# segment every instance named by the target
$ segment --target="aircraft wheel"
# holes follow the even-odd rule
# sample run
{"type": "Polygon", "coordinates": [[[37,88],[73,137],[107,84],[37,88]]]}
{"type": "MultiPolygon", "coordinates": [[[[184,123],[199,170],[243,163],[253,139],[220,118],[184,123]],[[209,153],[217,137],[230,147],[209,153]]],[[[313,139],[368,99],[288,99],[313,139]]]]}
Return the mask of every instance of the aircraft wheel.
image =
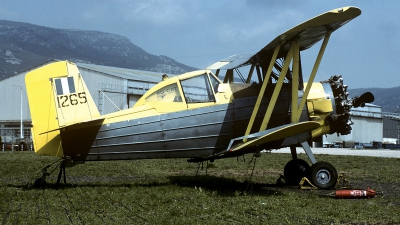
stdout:
{"type": "Polygon", "coordinates": [[[307,177],[308,176],[310,171],[310,167],[308,163],[305,161],[301,159],[294,159],[292,160],[291,160],[285,165],[284,170],[284,177],[292,184],[297,185],[303,177],[307,177]]]}
{"type": "Polygon", "coordinates": [[[325,162],[321,161],[316,163],[311,166],[310,173],[310,181],[316,186],[321,189],[329,189],[333,188],[336,183],[338,178],[338,174],[337,171],[333,165],[327,162],[325,162]]]}

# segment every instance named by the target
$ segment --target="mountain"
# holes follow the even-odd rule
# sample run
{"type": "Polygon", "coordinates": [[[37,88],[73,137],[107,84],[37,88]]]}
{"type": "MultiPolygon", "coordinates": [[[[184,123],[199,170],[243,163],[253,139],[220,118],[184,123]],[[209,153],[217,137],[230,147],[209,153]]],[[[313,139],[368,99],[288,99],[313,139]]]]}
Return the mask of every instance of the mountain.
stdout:
{"type": "Polygon", "coordinates": [[[382,107],[382,112],[393,112],[398,113],[400,109],[400,85],[399,87],[387,88],[365,88],[353,89],[349,90],[350,95],[351,97],[358,96],[368,91],[374,94],[375,100],[371,103],[382,107]]]}
{"type": "Polygon", "coordinates": [[[192,67],[182,64],[166,56],[157,56],[149,53],[132,43],[128,38],[118,35],[96,31],[71,30],[63,29],[56,29],[25,23],[0,20],[0,80],[7,77],[39,65],[51,59],[68,60],[75,62],[93,63],[94,64],[158,72],[174,74],[178,74],[197,69],[192,67]]]}
{"type": "MultiPolygon", "coordinates": [[[[57,29],[51,28],[25,23],[0,20],[0,80],[12,75],[37,66],[51,59],[68,60],[75,62],[93,63],[93,64],[135,69],[174,74],[178,74],[197,69],[180,63],[166,56],[158,56],[148,53],[141,48],[133,44],[128,38],[118,35],[96,31],[92,31],[57,29]]],[[[375,101],[372,103],[382,107],[382,112],[399,112],[400,106],[400,87],[393,88],[362,88],[349,90],[350,97],[358,96],[365,92],[370,91],[375,95],[375,101]]]]}

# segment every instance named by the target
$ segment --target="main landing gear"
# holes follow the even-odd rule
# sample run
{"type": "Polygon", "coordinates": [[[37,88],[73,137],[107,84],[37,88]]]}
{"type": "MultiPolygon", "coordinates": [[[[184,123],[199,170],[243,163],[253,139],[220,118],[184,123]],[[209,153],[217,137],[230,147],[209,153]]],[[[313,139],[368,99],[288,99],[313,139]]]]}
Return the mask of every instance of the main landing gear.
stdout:
{"type": "Polygon", "coordinates": [[[308,143],[306,142],[301,143],[301,144],[313,165],[310,167],[306,161],[297,158],[296,146],[291,146],[290,148],[292,156],[292,160],[287,163],[284,168],[284,177],[292,184],[299,184],[299,183],[303,177],[307,177],[312,183],[312,184],[321,189],[330,189],[334,187],[337,181],[338,177],[337,171],[333,165],[327,162],[321,161],[317,162],[314,156],[308,143]]]}

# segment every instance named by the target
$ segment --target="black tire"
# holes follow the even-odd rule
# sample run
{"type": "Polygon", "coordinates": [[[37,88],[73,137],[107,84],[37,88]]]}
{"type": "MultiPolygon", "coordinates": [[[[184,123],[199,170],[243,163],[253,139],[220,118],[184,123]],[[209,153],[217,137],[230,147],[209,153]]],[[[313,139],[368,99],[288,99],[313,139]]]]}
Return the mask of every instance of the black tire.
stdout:
{"type": "Polygon", "coordinates": [[[303,177],[308,177],[310,171],[310,167],[308,163],[305,161],[301,159],[293,159],[286,164],[284,168],[284,176],[290,184],[296,185],[300,182],[303,177]]]}
{"type": "Polygon", "coordinates": [[[310,172],[310,176],[309,178],[312,183],[317,187],[321,189],[330,189],[334,187],[336,183],[338,178],[338,174],[337,171],[333,165],[327,162],[325,162],[321,161],[316,163],[311,166],[310,172]]]}

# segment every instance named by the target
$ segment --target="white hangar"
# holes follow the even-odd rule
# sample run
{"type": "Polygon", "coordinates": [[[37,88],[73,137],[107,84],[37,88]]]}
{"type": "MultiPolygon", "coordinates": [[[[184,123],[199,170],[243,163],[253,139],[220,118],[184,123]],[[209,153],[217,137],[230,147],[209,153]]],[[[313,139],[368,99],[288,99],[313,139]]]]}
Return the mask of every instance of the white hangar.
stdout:
{"type": "MultiPolygon", "coordinates": [[[[136,70],[80,63],[75,63],[78,67],[81,74],[101,114],[105,114],[132,107],[141,96],[154,85],[161,81],[163,74],[154,72],[136,70]]],[[[57,61],[52,60],[29,70],[16,74],[0,81],[0,135],[3,139],[2,142],[14,142],[21,137],[21,119],[23,124],[23,137],[29,139],[30,135],[31,121],[25,86],[25,75],[32,70],[42,66],[57,61]]]]}
{"type": "Polygon", "coordinates": [[[337,134],[333,134],[324,136],[323,138],[324,143],[334,143],[339,141],[350,142],[368,143],[377,142],[383,142],[383,121],[382,110],[381,106],[366,103],[365,107],[351,108],[351,120],[353,121],[352,130],[350,134],[337,136],[337,134]]]}

